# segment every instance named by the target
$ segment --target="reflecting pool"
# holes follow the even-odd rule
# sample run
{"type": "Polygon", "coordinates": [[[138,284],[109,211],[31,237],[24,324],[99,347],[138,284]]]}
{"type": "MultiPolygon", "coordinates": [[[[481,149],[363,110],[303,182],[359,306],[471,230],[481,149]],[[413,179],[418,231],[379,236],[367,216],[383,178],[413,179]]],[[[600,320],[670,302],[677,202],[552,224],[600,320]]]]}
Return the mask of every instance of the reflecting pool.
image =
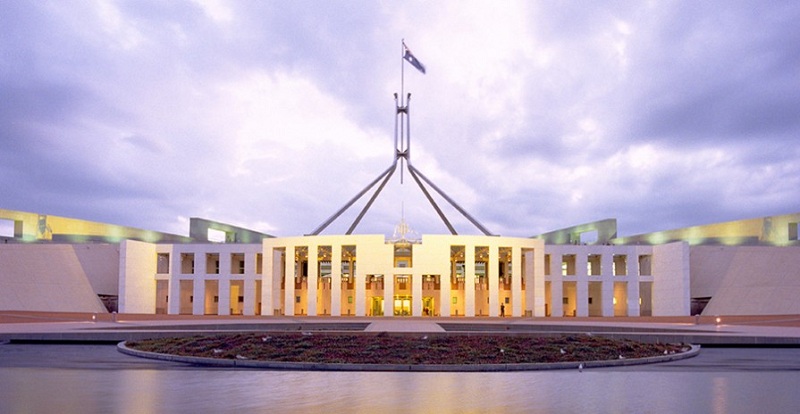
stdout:
{"type": "Polygon", "coordinates": [[[308,372],[205,368],[142,359],[121,354],[111,345],[32,345],[0,344],[0,413],[53,412],[106,412],[129,413],[156,412],[448,412],[522,412],[661,413],[680,412],[727,413],[748,412],[793,413],[800,411],[800,349],[704,349],[697,358],[655,365],[597,369],[499,373],[308,372]]]}

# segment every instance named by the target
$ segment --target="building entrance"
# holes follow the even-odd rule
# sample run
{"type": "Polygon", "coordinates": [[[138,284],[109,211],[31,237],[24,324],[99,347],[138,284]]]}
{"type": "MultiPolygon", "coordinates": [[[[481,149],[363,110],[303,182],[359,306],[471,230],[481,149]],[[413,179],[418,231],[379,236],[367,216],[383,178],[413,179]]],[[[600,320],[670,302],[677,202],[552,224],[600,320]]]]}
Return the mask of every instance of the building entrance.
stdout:
{"type": "Polygon", "coordinates": [[[432,297],[423,297],[423,316],[436,316],[436,311],[434,298],[432,297]]]}
{"type": "Polygon", "coordinates": [[[394,316],[409,316],[413,313],[411,309],[412,297],[411,296],[399,295],[394,295],[394,316]]]}
{"type": "Polygon", "coordinates": [[[383,316],[384,312],[383,313],[384,299],[380,297],[375,296],[371,298],[370,315],[373,316],[383,316]]]}

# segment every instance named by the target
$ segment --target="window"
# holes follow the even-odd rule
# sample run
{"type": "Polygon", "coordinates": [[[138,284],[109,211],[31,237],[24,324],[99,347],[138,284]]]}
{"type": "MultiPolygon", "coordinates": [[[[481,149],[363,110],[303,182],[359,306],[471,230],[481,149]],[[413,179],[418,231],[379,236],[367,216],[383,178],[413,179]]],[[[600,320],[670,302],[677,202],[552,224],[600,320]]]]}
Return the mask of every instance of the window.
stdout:
{"type": "Polygon", "coordinates": [[[242,253],[233,253],[230,255],[231,259],[231,265],[230,274],[245,274],[245,255],[242,253]]]}
{"type": "Polygon", "coordinates": [[[567,276],[567,275],[572,276],[576,275],[576,255],[572,254],[562,256],[562,275],[567,276]]]}
{"type": "Polygon", "coordinates": [[[396,276],[396,282],[399,290],[403,290],[408,289],[409,277],[407,276],[396,276]]]}
{"type": "Polygon", "coordinates": [[[601,275],[601,262],[602,256],[598,254],[592,254],[588,256],[587,265],[587,275],[597,276],[601,275]]]}
{"type": "Polygon", "coordinates": [[[394,267],[413,267],[413,246],[408,243],[397,243],[394,247],[394,267]]]}
{"type": "Polygon", "coordinates": [[[224,231],[220,230],[212,229],[208,229],[207,234],[208,241],[216,243],[225,243],[226,241],[226,234],[224,231]]]}
{"type": "Polygon", "coordinates": [[[331,276],[332,272],[332,266],[330,261],[320,261],[318,267],[319,265],[319,276],[322,277],[327,277],[331,276]]]}
{"type": "Polygon", "coordinates": [[[612,264],[613,268],[613,274],[616,276],[623,276],[627,275],[627,255],[614,255],[612,264]]]}
{"type": "Polygon", "coordinates": [[[157,274],[168,274],[169,270],[170,254],[168,253],[157,253],[157,274]]]}
{"type": "Polygon", "coordinates": [[[476,277],[485,277],[486,275],[486,262],[476,262],[475,265],[475,273],[476,277]]]}
{"type": "Polygon", "coordinates": [[[206,253],[206,274],[219,274],[219,253],[206,253]]]}
{"type": "Polygon", "coordinates": [[[194,274],[194,253],[181,253],[181,274],[194,274]]]}
{"type": "Polygon", "coordinates": [[[639,275],[644,276],[648,276],[652,275],[652,257],[649,255],[640,255],[638,259],[639,261],[639,275]]]}

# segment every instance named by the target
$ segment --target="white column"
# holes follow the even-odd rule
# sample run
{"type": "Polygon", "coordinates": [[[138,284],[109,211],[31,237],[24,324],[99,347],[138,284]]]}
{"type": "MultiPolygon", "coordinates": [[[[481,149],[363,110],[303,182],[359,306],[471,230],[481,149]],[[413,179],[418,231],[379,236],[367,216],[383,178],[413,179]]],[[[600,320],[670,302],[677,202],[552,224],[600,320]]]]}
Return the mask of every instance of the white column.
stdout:
{"type": "Polygon", "coordinates": [[[231,269],[231,255],[229,251],[221,251],[219,254],[219,271],[215,278],[218,280],[217,287],[217,296],[218,294],[217,311],[217,315],[230,315],[230,288],[229,284],[231,269]]]}
{"type": "MultiPolygon", "coordinates": [[[[588,316],[588,278],[586,275],[586,267],[585,260],[583,260],[583,269],[576,269],[576,316],[580,317],[584,317],[588,316]]],[[[576,253],[576,265],[577,267],[579,262],[577,258],[578,256],[576,253]]]]}
{"type": "Polygon", "coordinates": [[[639,288],[638,283],[641,272],[639,259],[640,251],[638,250],[631,250],[629,256],[628,263],[629,263],[627,276],[625,278],[627,283],[626,290],[627,301],[626,306],[626,310],[627,316],[639,316],[639,288]]]}
{"type": "Polygon", "coordinates": [[[412,293],[412,316],[422,316],[422,274],[413,273],[409,276],[411,277],[412,293]]]}
{"type": "MultiPolygon", "coordinates": [[[[274,249],[274,246],[262,244],[263,248],[262,256],[261,293],[261,316],[270,316],[274,315],[275,304],[279,303],[279,297],[277,302],[273,298],[275,291],[274,285],[275,281],[279,279],[280,271],[280,252],[274,249]]],[[[278,282],[278,290],[280,285],[278,282]]]]}
{"type": "MultiPolygon", "coordinates": [[[[495,245],[490,245],[488,248],[489,251],[488,260],[486,264],[486,269],[488,284],[489,306],[489,317],[498,317],[500,313],[499,292],[499,277],[498,273],[499,259],[499,248],[495,245]]],[[[506,312],[510,312],[509,308],[506,312]]]]}
{"type": "Polygon", "coordinates": [[[535,295],[533,312],[533,316],[538,317],[545,317],[545,294],[544,259],[544,244],[541,243],[539,248],[534,249],[532,253],[534,258],[532,274],[535,295]]]}
{"type": "Polygon", "coordinates": [[[289,246],[286,246],[286,253],[284,271],[285,276],[284,315],[291,316],[295,316],[295,280],[298,276],[298,273],[303,270],[299,266],[295,266],[295,254],[297,247],[293,245],[289,246]]]}
{"type": "Polygon", "coordinates": [[[243,291],[244,300],[243,315],[250,316],[255,315],[255,310],[257,301],[256,294],[256,280],[250,275],[244,279],[243,287],[244,293],[243,291]]]}
{"type": "Polygon", "coordinates": [[[267,278],[262,279],[262,315],[269,315],[269,316],[282,314],[283,310],[281,304],[281,286],[283,280],[285,249],[276,249],[270,246],[268,253],[270,257],[268,267],[265,267],[267,278]]]}
{"type": "Polygon", "coordinates": [[[393,316],[394,304],[394,287],[395,277],[392,273],[383,275],[384,285],[384,316],[387,317],[393,316]]]}
{"type": "Polygon", "coordinates": [[[601,290],[602,317],[614,317],[614,303],[613,305],[614,297],[614,276],[604,275],[600,278],[602,279],[601,290]]]}
{"type": "Polygon", "coordinates": [[[439,316],[450,317],[452,300],[451,295],[451,276],[452,268],[448,258],[447,273],[440,272],[440,283],[439,312],[439,316]]]}
{"type": "MultiPolygon", "coordinates": [[[[512,247],[512,254],[511,265],[512,269],[511,276],[512,280],[511,293],[511,299],[512,303],[511,316],[524,316],[522,304],[522,280],[523,276],[522,267],[522,251],[521,247],[512,247]]],[[[533,291],[533,278],[526,279],[527,287],[533,291]]],[[[526,297],[527,306],[531,306],[534,302],[528,302],[526,297]]],[[[532,259],[532,251],[531,253],[531,261],[532,259]]],[[[509,312],[508,308],[505,312],[509,312]]]]}
{"type": "Polygon", "coordinates": [[[181,293],[180,284],[180,280],[178,275],[174,273],[169,275],[168,296],[168,314],[172,315],[176,315],[180,313],[180,291],[181,293]]]}
{"type": "MultiPolygon", "coordinates": [[[[219,275],[218,286],[218,295],[219,299],[218,304],[218,315],[231,315],[231,303],[230,274],[224,273],[219,275]]],[[[224,268],[229,271],[230,267],[224,268]]]]}
{"type": "Polygon", "coordinates": [[[575,254],[575,264],[576,268],[575,273],[579,279],[582,275],[584,278],[588,276],[588,257],[585,249],[579,249],[575,254]]]}
{"type": "Polygon", "coordinates": [[[637,274],[628,276],[627,289],[627,316],[640,316],[639,289],[639,276],[637,271],[637,274]]]}
{"type": "Polygon", "coordinates": [[[544,275],[539,276],[535,272],[535,255],[533,249],[525,249],[524,251],[520,251],[520,259],[518,263],[514,263],[511,265],[515,268],[519,268],[521,277],[525,279],[526,288],[525,295],[526,302],[524,311],[531,311],[531,315],[536,316],[536,301],[535,297],[536,293],[536,287],[537,277],[541,277],[542,281],[544,280],[544,275]]]}
{"type": "Polygon", "coordinates": [[[355,310],[356,316],[366,316],[366,276],[359,271],[355,272],[351,272],[355,278],[355,310]]]}
{"type": "Polygon", "coordinates": [[[475,246],[471,244],[466,244],[465,249],[465,317],[475,317],[475,250],[475,246]]]}
{"type": "Polygon", "coordinates": [[[195,277],[193,284],[192,315],[204,315],[205,311],[205,278],[201,276],[202,277],[195,277]]]}
{"type": "Polygon", "coordinates": [[[331,282],[331,316],[341,316],[342,302],[342,282],[341,278],[342,274],[341,270],[342,268],[342,246],[338,244],[331,245],[332,250],[331,265],[332,269],[331,282]]]}
{"type": "Polygon", "coordinates": [[[308,253],[308,273],[306,297],[307,315],[310,316],[316,316],[317,314],[318,287],[319,269],[318,260],[319,250],[318,245],[307,245],[308,253]]]}
{"type": "Polygon", "coordinates": [[[178,275],[178,276],[182,274],[181,269],[181,254],[183,253],[172,248],[169,253],[170,254],[169,261],[169,274],[174,275],[178,275]]]}
{"type": "MultiPolygon", "coordinates": [[[[180,314],[180,253],[172,249],[170,252],[170,265],[168,293],[168,307],[167,314],[180,314]]],[[[191,277],[195,277],[193,274],[191,277]]]]}
{"type": "Polygon", "coordinates": [[[564,297],[563,290],[563,281],[561,277],[560,273],[556,274],[555,273],[551,275],[551,280],[550,284],[551,288],[551,308],[550,312],[552,317],[564,317],[563,298],[564,297]]]}

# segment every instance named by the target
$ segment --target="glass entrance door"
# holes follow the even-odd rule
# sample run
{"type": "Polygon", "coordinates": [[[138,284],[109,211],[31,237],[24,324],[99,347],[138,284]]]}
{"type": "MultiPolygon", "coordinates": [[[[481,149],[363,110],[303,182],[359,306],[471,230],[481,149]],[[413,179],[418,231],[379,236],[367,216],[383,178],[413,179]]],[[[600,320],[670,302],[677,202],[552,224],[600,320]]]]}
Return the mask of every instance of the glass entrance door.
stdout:
{"type": "Polygon", "coordinates": [[[371,311],[370,315],[373,316],[383,316],[384,313],[383,310],[384,299],[381,297],[372,297],[371,304],[371,311]]]}
{"type": "Polygon", "coordinates": [[[435,307],[434,298],[432,297],[423,297],[423,316],[435,316],[435,307]]]}
{"type": "Polygon", "coordinates": [[[394,298],[394,316],[411,316],[411,296],[397,295],[394,298]]]}

